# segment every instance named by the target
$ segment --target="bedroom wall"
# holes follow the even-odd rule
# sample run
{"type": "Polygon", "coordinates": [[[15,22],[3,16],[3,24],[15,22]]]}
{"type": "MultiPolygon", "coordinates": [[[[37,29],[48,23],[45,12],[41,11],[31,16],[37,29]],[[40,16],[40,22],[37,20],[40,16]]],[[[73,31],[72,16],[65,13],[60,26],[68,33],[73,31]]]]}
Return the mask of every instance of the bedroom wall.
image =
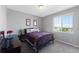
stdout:
{"type": "Polygon", "coordinates": [[[0,31],[6,30],[6,23],[7,25],[6,16],[6,7],[4,5],[0,5],[0,31]]]}
{"type": "Polygon", "coordinates": [[[33,24],[33,20],[35,20],[36,18],[37,22],[37,26],[35,26],[39,28],[40,30],[41,28],[41,23],[40,25],[41,21],[41,18],[40,18],[36,16],[31,15],[24,13],[16,11],[15,10],[7,9],[7,29],[13,29],[17,35],[18,31],[18,30],[27,28],[32,27],[34,27],[33,24]],[[26,26],[26,19],[31,19],[31,25],[30,26],[26,26]]]}
{"type": "Polygon", "coordinates": [[[51,32],[49,33],[54,33],[54,36],[56,40],[65,42],[76,46],[79,46],[79,6],[72,8],[56,13],[42,18],[42,31],[51,32]],[[69,33],[55,32],[53,30],[53,17],[59,15],[67,14],[68,13],[73,13],[74,15],[73,29],[73,33],[69,33]]]}

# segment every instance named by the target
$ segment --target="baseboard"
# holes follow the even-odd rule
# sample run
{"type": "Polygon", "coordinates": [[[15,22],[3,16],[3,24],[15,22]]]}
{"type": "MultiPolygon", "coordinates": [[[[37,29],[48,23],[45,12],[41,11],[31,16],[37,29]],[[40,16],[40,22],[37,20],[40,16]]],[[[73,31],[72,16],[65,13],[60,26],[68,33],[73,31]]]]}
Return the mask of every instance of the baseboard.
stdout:
{"type": "Polygon", "coordinates": [[[79,48],[79,46],[74,44],[70,43],[60,40],[54,40],[56,41],[67,44],[68,45],[72,46],[76,48],[79,48]]]}

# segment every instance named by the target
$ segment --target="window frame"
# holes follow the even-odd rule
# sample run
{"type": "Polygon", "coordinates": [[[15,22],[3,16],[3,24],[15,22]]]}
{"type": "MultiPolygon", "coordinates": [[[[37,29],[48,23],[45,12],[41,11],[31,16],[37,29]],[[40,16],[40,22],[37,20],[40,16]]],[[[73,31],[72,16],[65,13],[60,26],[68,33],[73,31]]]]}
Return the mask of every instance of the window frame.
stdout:
{"type": "MultiPolygon", "coordinates": [[[[73,27],[74,25],[74,13],[72,12],[73,13],[68,13],[60,15],[57,15],[53,17],[53,31],[55,32],[66,33],[74,33],[73,27]],[[56,17],[60,17],[63,18],[61,17],[66,16],[69,15],[73,17],[72,24],[72,31],[70,32],[58,31],[55,30],[54,28],[55,28],[54,24],[54,20],[56,17]]],[[[61,29],[63,25],[62,24],[63,20],[61,23],[61,29]]]]}

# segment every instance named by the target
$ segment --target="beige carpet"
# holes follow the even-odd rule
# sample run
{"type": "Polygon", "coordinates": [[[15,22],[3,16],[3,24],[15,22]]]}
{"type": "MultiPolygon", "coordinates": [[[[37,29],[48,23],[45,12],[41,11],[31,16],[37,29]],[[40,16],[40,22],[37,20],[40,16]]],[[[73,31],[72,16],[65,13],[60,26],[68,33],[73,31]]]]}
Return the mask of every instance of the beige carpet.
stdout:
{"type": "MultiPolygon", "coordinates": [[[[42,48],[39,52],[40,53],[79,53],[79,49],[69,45],[55,41],[54,44],[51,43],[42,48]]],[[[22,45],[22,51],[20,52],[25,53],[33,53],[33,51],[29,46],[28,44],[23,42],[22,45]]]]}

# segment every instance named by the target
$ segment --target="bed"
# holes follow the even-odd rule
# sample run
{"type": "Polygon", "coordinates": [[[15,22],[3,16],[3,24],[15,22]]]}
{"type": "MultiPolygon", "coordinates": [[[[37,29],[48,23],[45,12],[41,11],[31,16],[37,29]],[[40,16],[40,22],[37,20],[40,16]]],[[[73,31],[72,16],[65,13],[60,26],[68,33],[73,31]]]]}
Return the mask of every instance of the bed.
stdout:
{"type": "Polygon", "coordinates": [[[32,47],[35,52],[39,52],[39,49],[43,47],[48,43],[51,41],[54,43],[54,39],[53,34],[44,32],[36,31],[32,31],[34,32],[30,32],[26,34],[26,38],[28,38],[26,40],[32,47]]]}

